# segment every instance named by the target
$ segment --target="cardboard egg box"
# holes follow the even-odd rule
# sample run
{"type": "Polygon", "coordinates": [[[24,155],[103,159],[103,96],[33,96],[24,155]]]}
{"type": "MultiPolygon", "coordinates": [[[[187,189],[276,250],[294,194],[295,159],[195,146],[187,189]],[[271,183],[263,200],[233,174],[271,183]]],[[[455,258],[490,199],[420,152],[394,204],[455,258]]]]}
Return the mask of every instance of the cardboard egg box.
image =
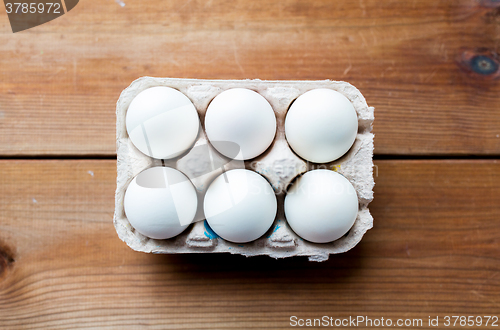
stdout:
{"type": "Polygon", "coordinates": [[[117,187],[115,197],[114,225],[120,239],[134,250],[151,253],[230,253],[248,256],[267,255],[274,258],[282,258],[296,256],[308,256],[311,261],[323,261],[328,259],[329,255],[348,251],[360,242],[365,232],[373,227],[373,219],[367,206],[373,200],[373,142],[374,136],[371,132],[374,115],[374,108],[368,106],[362,94],[350,83],[326,80],[322,81],[272,81],[250,80],[204,80],[142,77],[138,79],[122,92],[117,103],[117,187]],[[204,117],[209,104],[219,93],[232,88],[245,88],[253,90],[260,94],[271,104],[277,119],[277,130],[275,138],[270,147],[260,156],[242,163],[245,168],[258,172],[268,180],[277,194],[278,208],[277,216],[270,230],[256,241],[242,244],[228,242],[217,236],[203,220],[203,196],[210,183],[225,170],[235,169],[236,163],[218,153],[208,144],[204,129],[204,117]],[[284,200],[287,188],[297,176],[311,170],[321,168],[334,170],[345,176],[353,185],[358,195],[359,205],[358,215],[353,226],[347,234],[334,242],[321,244],[308,242],[295,234],[287,224],[284,214],[284,200]],[[358,133],[352,148],[341,158],[327,164],[317,164],[308,162],[296,155],[291,149],[286,141],[284,127],[287,110],[294,100],[303,93],[316,88],[328,88],[338,91],[348,98],[353,104],[358,116],[358,133]],[[127,219],[124,210],[123,202],[126,189],[134,177],[144,170],[154,166],[168,166],[178,169],[189,177],[195,186],[199,200],[196,221],[178,236],[164,240],[151,239],[135,231],[127,219]],[[153,86],[165,86],[179,90],[190,99],[198,111],[202,127],[193,148],[180,156],[169,160],[154,159],[140,152],[132,143],[128,136],[125,124],[126,113],[131,101],[142,91],[153,86]],[[195,147],[205,145],[219,158],[210,160],[219,163],[212,172],[200,176],[198,172],[200,168],[214,167],[199,151],[204,149],[195,147]]]}

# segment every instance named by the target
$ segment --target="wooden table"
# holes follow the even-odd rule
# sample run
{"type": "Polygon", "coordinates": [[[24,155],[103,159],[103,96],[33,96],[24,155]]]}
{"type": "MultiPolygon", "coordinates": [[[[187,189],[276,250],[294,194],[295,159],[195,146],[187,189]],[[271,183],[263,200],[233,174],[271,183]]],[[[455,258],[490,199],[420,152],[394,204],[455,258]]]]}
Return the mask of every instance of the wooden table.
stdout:
{"type": "MultiPolygon", "coordinates": [[[[404,320],[423,319],[421,329],[429,328],[429,319],[439,318],[439,326],[444,328],[446,316],[500,316],[500,71],[499,66],[500,28],[500,2],[493,0],[349,0],[325,1],[276,0],[93,1],[83,0],[69,13],[36,28],[13,34],[5,12],[0,17],[0,329],[149,328],[168,329],[292,329],[291,316],[305,320],[328,316],[334,319],[357,318],[404,320]],[[134,252],[118,239],[112,224],[116,173],[115,136],[115,103],[120,93],[134,79],[143,76],[199,78],[322,79],[346,80],[357,86],[376,110],[375,131],[376,197],[370,206],[375,226],[354,249],[320,264],[303,258],[276,260],[265,257],[248,258],[229,255],[151,255],[134,252]]],[[[495,328],[484,319],[478,329],[495,328]]]]}

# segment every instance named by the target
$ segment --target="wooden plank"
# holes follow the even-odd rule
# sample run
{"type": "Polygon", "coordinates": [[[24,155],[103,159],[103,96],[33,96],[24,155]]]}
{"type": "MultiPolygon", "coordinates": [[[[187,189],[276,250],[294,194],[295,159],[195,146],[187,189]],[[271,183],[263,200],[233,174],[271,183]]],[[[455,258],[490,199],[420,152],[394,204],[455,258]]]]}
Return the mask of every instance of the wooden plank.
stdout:
{"type": "Polygon", "coordinates": [[[492,61],[476,63],[475,70],[485,72],[498,64],[498,46],[500,41],[499,2],[491,0],[439,0],[401,1],[389,0],[333,1],[321,0],[314,3],[294,0],[267,1],[261,0],[165,1],[153,0],[146,5],[139,1],[124,1],[125,7],[114,1],[82,1],[68,14],[44,25],[12,35],[6,14],[0,16],[0,128],[0,155],[115,155],[115,103],[121,91],[135,79],[144,75],[194,78],[329,79],[350,81],[362,91],[371,105],[376,107],[376,153],[410,155],[500,155],[500,98],[499,69],[489,74],[474,73],[469,60],[475,55],[484,55],[492,61]]]}
{"type": "Polygon", "coordinates": [[[294,315],[300,318],[365,316],[375,319],[423,319],[423,329],[428,328],[428,317],[439,317],[442,328],[445,315],[498,315],[500,302],[500,225],[499,221],[500,169],[498,161],[378,161],[374,202],[370,206],[376,226],[367,233],[362,242],[350,252],[332,257],[325,263],[312,263],[303,258],[276,260],[265,257],[247,258],[229,255],[151,255],[134,252],[119,240],[112,225],[115,182],[115,162],[110,160],[92,161],[0,161],[0,261],[0,328],[13,329],[140,328],[201,329],[284,329],[290,327],[290,317],[294,315]]]}

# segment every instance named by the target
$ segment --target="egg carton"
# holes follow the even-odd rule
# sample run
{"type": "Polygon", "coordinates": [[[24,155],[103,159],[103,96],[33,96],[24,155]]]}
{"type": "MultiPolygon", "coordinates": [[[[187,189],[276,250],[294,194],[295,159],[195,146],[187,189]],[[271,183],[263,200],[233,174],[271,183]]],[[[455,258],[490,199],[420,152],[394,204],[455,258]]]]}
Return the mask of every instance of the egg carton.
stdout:
{"type": "MultiPolygon", "coordinates": [[[[374,115],[374,108],[368,106],[363,96],[358,89],[346,82],[326,80],[320,81],[273,81],[251,80],[206,80],[143,77],[136,80],[122,92],[117,103],[117,187],[115,197],[114,225],[120,239],[134,250],[150,253],[229,253],[250,256],[265,255],[275,258],[282,258],[296,256],[308,256],[310,261],[326,261],[329,255],[348,251],[361,241],[362,237],[374,224],[367,205],[373,200],[373,142],[374,136],[371,132],[374,115]],[[245,88],[256,91],[270,103],[276,115],[277,129],[274,141],[264,153],[253,159],[245,161],[243,167],[258,172],[268,180],[276,192],[278,207],[277,217],[268,232],[260,238],[252,242],[241,244],[226,241],[216,235],[204,221],[194,222],[181,234],[173,238],[164,240],[151,239],[137,232],[130,224],[126,217],[123,204],[126,188],[133,178],[145,169],[155,166],[168,166],[178,169],[192,179],[199,198],[199,207],[196,219],[202,220],[203,216],[201,208],[204,194],[210,183],[222,172],[221,167],[200,177],[199,169],[208,167],[207,158],[196,146],[209,145],[205,132],[201,128],[193,149],[176,158],[168,160],[154,159],[140,152],[132,143],[126,131],[125,120],[127,110],[134,97],[144,90],[156,86],[165,86],[179,90],[191,100],[198,112],[202,127],[208,105],[219,93],[232,88],[245,88]],[[354,224],[347,234],[334,242],[321,244],[308,242],[297,236],[287,223],[284,213],[284,200],[287,188],[297,176],[311,170],[320,168],[331,169],[345,176],[353,185],[357,193],[359,204],[358,214],[354,224]],[[299,96],[308,91],[317,88],[328,88],[340,92],[352,102],[358,117],[358,131],[356,139],[350,150],[338,160],[324,164],[309,163],[295,154],[286,142],[284,126],[286,113],[293,101],[299,96]]],[[[219,160],[227,171],[238,164],[220,155],[219,160]]]]}

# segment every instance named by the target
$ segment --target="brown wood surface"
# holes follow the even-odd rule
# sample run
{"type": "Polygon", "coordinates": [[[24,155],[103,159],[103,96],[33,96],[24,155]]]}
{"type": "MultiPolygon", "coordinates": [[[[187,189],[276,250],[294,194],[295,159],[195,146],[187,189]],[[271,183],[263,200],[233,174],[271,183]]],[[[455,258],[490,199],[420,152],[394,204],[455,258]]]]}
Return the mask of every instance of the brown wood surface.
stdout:
{"type": "MultiPolygon", "coordinates": [[[[70,13],[35,28],[12,34],[7,15],[0,9],[0,329],[73,329],[77,328],[116,329],[288,329],[292,315],[302,318],[365,316],[375,319],[423,319],[423,326],[406,328],[428,329],[428,318],[439,317],[440,328],[455,329],[464,327],[444,327],[444,316],[500,316],[500,100],[500,2],[495,0],[252,0],[150,0],[82,0],[70,13]],[[322,263],[310,263],[305,257],[276,260],[265,257],[248,258],[226,254],[152,255],[134,252],[119,240],[112,224],[116,183],[115,136],[115,103],[121,91],[137,78],[144,76],[225,79],[328,79],[349,81],[361,90],[370,105],[375,107],[375,151],[381,160],[376,161],[375,198],[370,206],[375,225],[353,250],[322,263]],[[479,55],[490,62],[473,65],[479,55]]],[[[499,329],[491,326],[469,327],[479,329],[499,329]]]]}
{"type": "Polygon", "coordinates": [[[56,20],[29,30],[13,34],[3,9],[0,18],[0,154],[12,156],[50,155],[98,155],[111,156],[115,154],[115,102],[123,89],[140,76],[237,79],[248,78],[273,79],[328,79],[349,81],[359,88],[376,111],[376,154],[398,155],[500,155],[500,118],[498,114],[500,101],[500,70],[486,75],[473,72],[469,60],[476,54],[485,54],[498,65],[498,50],[500,43],[500,2],[493,0],[344,0],[340,1],[260,0],[211,1],[191,0],[141,1],[123,0],[124,6],[113,0],[92,1],[82,0],[72,11],[56,20]]]}
{"type": "Polygon", "coordinates": [[[114,160],[9,160],[0,162],[0,193],[2,197],[0,207],[0,329],[73,329],[83,327],[109,328],[208,329],[290,329],[290,315],[305,318],[328,316],[339,318],[359,315],[388,319],[422,318],[426,329],[429,316],[442,318],[447,315],[499,315],[500,307],[500,202],[500,168],[498,160],[426,161],[400,160],[376,162],[378,172],[374,203],[370,204],[376,225],[354,249],[345,254],[333,256],[325,263],[312,263],[303,258],[276,260],[266,257],[249,258],[227,255],[152,255],[134,252],[118,239],[112,224],[116,170],[114,160]]]}

